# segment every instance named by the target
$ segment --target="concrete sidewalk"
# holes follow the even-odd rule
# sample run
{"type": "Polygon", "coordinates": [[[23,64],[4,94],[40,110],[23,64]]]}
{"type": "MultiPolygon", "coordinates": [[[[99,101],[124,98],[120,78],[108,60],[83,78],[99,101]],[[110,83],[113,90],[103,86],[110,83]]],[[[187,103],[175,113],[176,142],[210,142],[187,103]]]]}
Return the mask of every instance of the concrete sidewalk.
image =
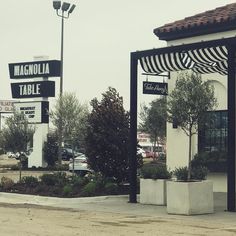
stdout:
{"type": "Polygon", "coordinates": [[[102,212],[119,213],[138,216],[154,216],[166,218],[176,218],[180,219],[188,217],[196,219],[204,220],[209,221],[218,221],[222,223],[236,223],[236,213],[226,211],[226,193],[214,193],[214,207],[215,211],[214,214],[200,215],[190,216],[170,215],[166,213],[166,206],[145,205],[138,203],[128,203],[128,196],[103,196],[97,197],[75,198],[65,198],[47,197],[31,195],[27,195],[8,193],[0,193],[0,203],[15,204],[25,204],[60,208],[86,211],[95,212],[102,212]]]}

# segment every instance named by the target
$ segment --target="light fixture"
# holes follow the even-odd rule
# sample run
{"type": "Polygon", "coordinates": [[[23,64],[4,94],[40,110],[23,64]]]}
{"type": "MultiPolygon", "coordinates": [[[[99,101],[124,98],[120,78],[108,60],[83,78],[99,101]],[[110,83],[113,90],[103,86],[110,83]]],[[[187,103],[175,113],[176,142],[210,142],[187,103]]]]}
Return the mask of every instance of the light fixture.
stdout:
{"type": "Polygon", "coordinates": [[[55,10],[59,10],[61,7],[61,1],[53,1],[53,6],[55,10]]]}
{"type": "Polygon", "coordinates": [[[73,4],[70,9],[68,13],[69,14],[71,14],[76,6],[77,5],[73,4]]]}
{"type": "Polygon", "coordinates": [[[63,11],[67,11],[69,9],[70,5],[70,3],[63,2],[61,9],[63,11]]]}

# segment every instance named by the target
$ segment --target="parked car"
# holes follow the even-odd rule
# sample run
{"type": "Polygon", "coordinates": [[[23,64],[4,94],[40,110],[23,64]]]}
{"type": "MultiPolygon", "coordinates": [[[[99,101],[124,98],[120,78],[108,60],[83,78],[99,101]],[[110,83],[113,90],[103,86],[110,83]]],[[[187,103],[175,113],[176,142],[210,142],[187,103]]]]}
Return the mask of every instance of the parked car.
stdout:
{"type": "MultiPolygon", "coordinates": [[[[81,155],[80,155],[74,158],[74,169],[75,173],[79,174],[79,175],[83,176],[89,172],[92,172],[91,168],[90,170],[87,163],[87,157],[83,154],[81,155]]],[[[71,159],[69,165],[69,171],[73,171],[73,159],[71,159]]]]}
{"type": "Polygon", "coordinates": [[[12,152],[7,152],[8,159],[9,158],[16,158],[16,154],[12,152]]]}
{"type": "MultiPolygon", "coordinates": [[[[68,161],[73,158],[73,150],[70,148],[63,148],[62,151],[62,160],[64,160],[68,161]]],[[[83,154],[84,153],[81,153],[74,151],[74,156],[76,157],[83,154]]]]}
{"type": "Polygon", "coordinates": [[[138,155],[142,155],[143,159],[144,158],[146,157],[146,153],[145,150],[141,149],[143,148],[138,147],[137,149],[137,153],[138,155]]]}

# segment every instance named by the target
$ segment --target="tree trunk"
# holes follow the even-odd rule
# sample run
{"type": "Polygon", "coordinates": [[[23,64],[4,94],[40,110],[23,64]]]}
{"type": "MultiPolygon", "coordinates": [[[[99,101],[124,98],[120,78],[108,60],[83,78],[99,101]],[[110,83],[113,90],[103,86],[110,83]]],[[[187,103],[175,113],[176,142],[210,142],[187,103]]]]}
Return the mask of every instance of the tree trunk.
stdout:
{"type": "Polygon", "coordinates": [[[153,159],[156,160],[157,159],[156,152],[156,145],[157,139],[155,135],[154,141],[153,152],[153,156],[154,154],[153,159]]]}
{"type": "Polygon", "coordinates": [[[189,150],[188,165],[188,180],[190,180],[191,176],[191,152],[192,148],[191,150],[192,146],[192,128],[190,128],[189,135],[189,150]]]}
{"type": "Polygon", "coordinates": [[[20,155],[22,155],[20,152],[19,157],[19,182],[21,182],[22,178],[22,156],[20,155]]]}

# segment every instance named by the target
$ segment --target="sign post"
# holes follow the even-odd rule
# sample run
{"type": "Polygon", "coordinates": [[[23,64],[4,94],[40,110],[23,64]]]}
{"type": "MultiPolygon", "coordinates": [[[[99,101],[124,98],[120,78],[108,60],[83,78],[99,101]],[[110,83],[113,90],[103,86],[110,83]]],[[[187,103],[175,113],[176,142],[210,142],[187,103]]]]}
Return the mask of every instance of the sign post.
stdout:
{"type": "Polygon", "coordinates": [[[31,82],[27,82],[11,83],[12,98],[22,99],[26,99],[33,98],[35,101],[19,102],[14,102],[14,109],[26,115],[28,122],[35,125],[35,132],[33,138],[33,150],[28,159],[28,167],[45,167],[47,164],[44,159],[43,154],[43,149],[44,143],[47,139],[49,118],[49,106],[48,97],[55,97],[55,81],[48,81],[48,77],[59,77],[61,70],[61,62],[57,60],[37,60],[37,61],[17,63],[9,63],[9,71],[10,79],[17,80],[38,79],[31,82]]]}

